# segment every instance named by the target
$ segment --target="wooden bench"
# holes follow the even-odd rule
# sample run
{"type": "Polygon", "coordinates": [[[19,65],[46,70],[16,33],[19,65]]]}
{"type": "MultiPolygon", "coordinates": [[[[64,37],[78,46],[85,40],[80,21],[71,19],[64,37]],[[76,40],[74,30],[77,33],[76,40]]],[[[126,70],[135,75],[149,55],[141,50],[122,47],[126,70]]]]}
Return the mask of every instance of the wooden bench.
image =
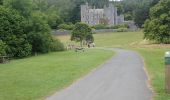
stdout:
{"type": "Polygon", "coordinates": [[[85,48],[81,47],[76,47],[75,50],[75,52],[82,51],[84,52],[85,50],[85,48]]]}
{"type": "Polygon", "coordinates": [[[7,56],[0,56],[0,63],[8,63],[9,61],[9,57],[7,56]]]}

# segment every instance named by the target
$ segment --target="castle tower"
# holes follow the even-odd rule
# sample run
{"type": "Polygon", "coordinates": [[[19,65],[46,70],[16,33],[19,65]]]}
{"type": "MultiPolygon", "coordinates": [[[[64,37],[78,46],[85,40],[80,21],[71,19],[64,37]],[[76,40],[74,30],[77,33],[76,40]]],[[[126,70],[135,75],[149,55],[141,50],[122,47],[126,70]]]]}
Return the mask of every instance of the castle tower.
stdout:
{"type": "Polygon", "coordinates": [[[89,11],[89,7],[87,2],[85,5],[81,5],[81,22],[88,23],[89,23],[88,21],[89,17],[88,19],[89,11]]]}
{"type": "Polygon", "coordinates": [[[109,7],[104,7],[104,14],[107,18],[108,20],[108,24],[111,25],[116,25],[117,24],[116,19],[117,15],[117,11],[116,7],[113,6],[111,2],[109,5],[109,7]]]}

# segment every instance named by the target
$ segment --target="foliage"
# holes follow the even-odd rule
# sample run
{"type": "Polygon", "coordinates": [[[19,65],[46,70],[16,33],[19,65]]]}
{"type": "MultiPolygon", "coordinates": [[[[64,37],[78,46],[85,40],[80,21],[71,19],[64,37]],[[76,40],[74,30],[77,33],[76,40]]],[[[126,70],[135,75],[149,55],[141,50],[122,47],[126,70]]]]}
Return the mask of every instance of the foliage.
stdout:
{"type": "Polygon", "coordinates": [[[3,5],[3,0],[0,0],[0,5],[3,5]]]}
{"type": "Polygon", "coordinates": [[[65,24],[61,24],[58,26],[58,30],[59,29],[72,30],[74,29],[75,25],[71,24],[73,23],[67,24],[63,23],[65,24]]]}
{"type": "Polygon", "coordinates": [[[49,24],[53,29],[54,27],[56,28],[62,21],[59,16],[58,16],[56,11],[52,10],[54,8],[50,8],[43,12],[41,11],[42,9],[45,5],[40,6],[40,7],[33,3],[36,1],[28,0],[8,0],[6,1],[5,2],[5,6],[11,9],[15,9],[15,12],[12,13],[11,17],[6,17],[6,15],[1,16],[4,23],[1,23],[5,29],[7,32],[2,34],[3,42],[7,44],[7,48],[6,50],[7,54],[8,54],[15,57],[24,57],[29,55],[32,53],[46,53],[53,50],[50,49],[51,45],[54,45],[52,37],[50,33],[51,28],[50,30],[49,24]],[[10,36],[10,37],[8,36],[9,34],[10,36]],[[54,13],[49,13],[52,12],[54,13]],[[17,14],[12,14],[15,13],[17,14]],[[4,21],[7,20],[6,22],[4,21]],[[18,13],[19,11],[19,15],[18,13]]]}
{"type": "Polygon", "coordinates": [[[153,40],[160,43],[166,43],[166,44],[170,43],[170,32],[169,34],[170,30],[170,12],[169,14],[170,8],[170,0],[161,0],[159,3],[152,8],[151,7],[150,14],[150,19],[149,19],[145,22],[144,31],[145,35],[144,38],[151,40],[153,40]]]}
{"type": "Polygon", "coordinates": [[[137,6],[137,7],[134,11],[134,19],[135,23],[139,26],[137,27],[143,27],[143,25],[146,19],[149,18],[149,10],[151,7],[151,3],[153,2],[149,1],[142,1],[144,2],[137,6]]]}
{"type": "Polygon", "coordinates": [[[24,57],[30,55],[31,51],[31,46],[28,41],[27,38],[25,31],[24,32],[25,26],[25,22],[24,18],[19,15],[16,11],[12,10],[2,7],[0,7],[0,37],[1,35],[0,40],[2,40],[7,46],[6,53],[11,56],[18,57],[24,57]]]}
{"type": "Polygon", "coordinates": [[[125,0],[121,1],[117,1],[113,2],[115,6],[116,5],[118,8],[118,14],[123,13],[125,17],[125,20],[134,20],[137,26],[142,27],[145,21],[149,16],[149,9],[156,4],[159,0],[125,0]]]}
{"type": "Polygon", "coordinates": [[[129,28],[128,24],[119,24],[121,25],[116,25],[109,27],[112,29],[116,29],[123,28],[127,28],[125,29],[129,28]]]}
{"type": "Polygon", "coordinates": [[[34,9],[34,4],[33,6],[32,0],[8,0],[5,2],[5,6],[10,8],[13,9],[17,10],[22,16],[26,17],[26,18],[30,16],[31,11],[34,9]]]}
{"type": "Polygon", "coordinates": [[[50,34],[50,28],[47,23],[44,19],[45,19],[45,15],[43,18],[43,14],[40,12],[35,12],[33,13],[32,13],[30,18],[29,25],[27,28],[28,31],[30,31],[28,34],[28,38],[29,42],[32,46],[32,52],[35,53],[46,53],[50,51],[50,45],[52,41],[52,38],[50,34]]]}
{"type": "Polygon", "coordinates": [[[0,57],[2,55],[6,55],[6,49],[7,45],[6,47],[5,42],[4,44],[2,40],[0,40],[0,57]]]}
{"type": "Polygon", "coordinates": [[[92,28],[97,29],[109,29],[109,27],[107,25],[103,24],[97,24],[99,25],[92,26],[92,28]]]}
{"type": "Polygon", "coordinates": [[[65,49],[64,44],[63,46],[63,42],[62,44],[58,39],[53,39],[52,43],[51,41],[50,50],[53,51],[64,51],[65,49]]]}
{"type": "Polygon", "coordinates": [[[84,40],[85,41],[90,41],[92,38],[93,37],[92,33],[92,29],[90,28],[91,27],[84,23],[76,23],[75,27],[72,32],[71,40],[79,42],[81,42],[81,47],[84,40]],[[89,38],[90,36],[91,38],[89,38]]]}
{"type": "Polygon", "coordinates": [[[50,13],[52,14],[48,14],[47,19],[49,26],[53,29],[57,29],[58,26],[63,23],[63,21],[60,17],[60,16],[54,13],[50,13]]]}
{"type": "Polygon", "coordinates": [[[97,29],[115,29],[124,28],[128,28],[130,27],[126,24],[123,24],[110,26],[103,24],[97,24],[99,25],[92,26],[92,28],[97,29]]]}
{"type": "Polygon", "coordinates": [[[127,28],[118,28],[117,32],[127,32],[128,31],[127,28]]]}

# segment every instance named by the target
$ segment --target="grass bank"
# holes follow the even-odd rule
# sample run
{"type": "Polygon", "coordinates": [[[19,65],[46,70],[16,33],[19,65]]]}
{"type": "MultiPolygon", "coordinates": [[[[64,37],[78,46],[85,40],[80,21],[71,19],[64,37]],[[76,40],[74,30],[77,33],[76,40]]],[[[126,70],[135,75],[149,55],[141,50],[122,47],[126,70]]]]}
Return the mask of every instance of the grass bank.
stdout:
{"type": "Polygon", "coordinates": [[[61,52],[52,53],[24,59],[16,60],[11,61],[9,64],[1,64],[0,67],[0,100],[40,100],[49,95],[69,85],[79,78],[91,71],[93,69],[97,67],[97,66],[105,61],[113,55],[113,52],[109,51],[99,50],[88,50],[83,53],[71,51],[61,52]]]}
{"type": "MultiPolygon", "coordinates": [[[[131,45],[136,44],[142,41],[143,39],[143,34],[140,30],[139,32],[122,32],[106,33],[100,33],[94,34],[94,37],[95,41],[94,41],[97,47],[129,47],[131,45]]],[[[75,42],[71,42],[70,39],[70,35],[65,35],[61,36],[56,37],[62,41],[62,42],[66,44],[70,43],[74,43],[75,42]]]]}
{"type": "Polygon", "coordinates": [[[165,91],[165,70],[164,57],[164,53],[169,50],[170,50],[170,49],[166,48],[161,48],[163,49],[157,48],[139,48],[134,50],[138,51],[141,55],[142,55],[145,61],[147,70],[148,70],[151,80],[151,85],[152,85],[154,90],[156,94],[154,98],[156,99],[154,100],[170,100],[170,94],[167,94],[165,91]]]}

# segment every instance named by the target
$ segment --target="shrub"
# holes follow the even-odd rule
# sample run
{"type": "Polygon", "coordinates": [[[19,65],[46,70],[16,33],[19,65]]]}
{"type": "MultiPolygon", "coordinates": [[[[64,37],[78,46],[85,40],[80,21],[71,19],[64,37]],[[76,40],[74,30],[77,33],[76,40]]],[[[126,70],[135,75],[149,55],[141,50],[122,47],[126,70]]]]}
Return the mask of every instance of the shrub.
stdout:
{"type": "Polygon", "coordinates": [[[126,28],[118,28],[117,32],[127,32],[129,30],[126,28]]]}
{"type": "Polygon", "coordinates": [[[99,29],[108,29],[110,27],[108,27],[104,24],[99,24],[97,25],[91,27],[98,30],[99,29]]]}
{"type": "Polygon", "coordinates": [[[57,39],[53,39],[50,46],[50,50],[53,51],[64,51],[65,49],[63,43],[62,43],[57,39]]]}
{"type": "Polygon", "coordinates": [[[75,26],[72,24],[61,24],[58,26],[58,30],[59,29],[72,30],[73,30],[75,26]]]}
{"type": "Polygon", "coordinates": [[[115,25],[110,27],[111,29],[115,29],[124,28],[128,28],[130,27],[126,24],[121,24],[119,25],[115,25]]]}
{"type": "Polygon", "coordinates": [[[125,28],[129,28],[127,24],[123,24],[110,26],[103,24],[97,24],[99,25],[92,26],[92,28],[97,29],[114,29],[125,28]]]}
{"type": "Polygon", "coordinates": [[[50,44],[51,40],[50,40],[49,36],[41,33],[29,33],[28,35],[28,39],[30,43],[32,46],[32,53],[48,53],[50,50],[50,44]]]}

